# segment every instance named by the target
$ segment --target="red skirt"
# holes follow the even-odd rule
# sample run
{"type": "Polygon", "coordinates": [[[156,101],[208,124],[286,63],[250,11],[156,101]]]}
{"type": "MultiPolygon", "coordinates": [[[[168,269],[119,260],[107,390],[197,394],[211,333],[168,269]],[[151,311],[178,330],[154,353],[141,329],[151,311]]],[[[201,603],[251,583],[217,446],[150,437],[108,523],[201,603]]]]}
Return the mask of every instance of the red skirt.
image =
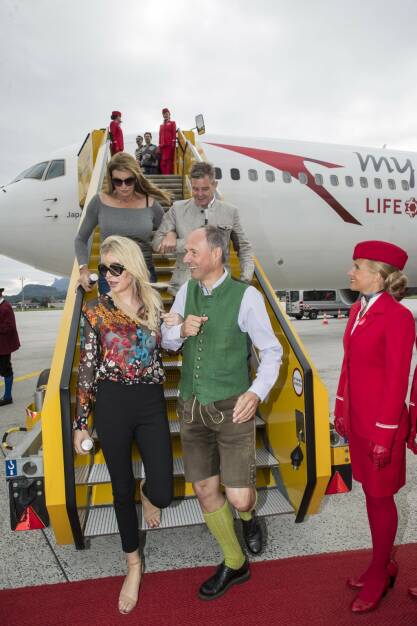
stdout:
{"type": "Polygon", "coordinates": [[[376,469],[369,458],[369,449],[370,443],[368,439],[363,438],[351,433],[349,437],[349,442],[352,472],[354,479],[361,483],[365,492],[374,497],[383,497],[393,495],[399,491],[405,484],[406,480],[406,440],[402,438],[395,441],[391,451],[391,460],[390,464],[380,470],[376,469]]]}

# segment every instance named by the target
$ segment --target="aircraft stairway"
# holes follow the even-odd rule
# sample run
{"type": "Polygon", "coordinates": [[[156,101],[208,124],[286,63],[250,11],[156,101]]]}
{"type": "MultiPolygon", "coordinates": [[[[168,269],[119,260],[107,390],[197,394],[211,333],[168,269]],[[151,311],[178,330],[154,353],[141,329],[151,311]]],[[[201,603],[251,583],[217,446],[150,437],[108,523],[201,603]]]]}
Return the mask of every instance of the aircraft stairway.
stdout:
{"type": "MultiPolygon", "coordinates": [[[[160,188],[170,193],[172,202],[178,200],[184,199],[183,186],[183,180],[182,176],[176,175],[146,175],[146,178],[160,188]]],[[[168,208],[170,205],[164,202],[160,202],[163,207],[168,208]]]]}
{"type": "MultiPolygon", "coordinates": [[[[329,409],[327,392],[305,350],[280,305],[273,289],[257,259],[253,283],[263,294],[272,325],[283,347],[283,362],[278,380],[266,401],[261,404],[256,418],[257,438],[257,458],[258,516],[292,513],[298,523],[307,515],[317,512],[331,474],[331,453],[329,431],[329,409]]],[[[42,431],[47,508],[57,543],[74,543],[79,550],[86,546],[86,538],[117,532],[109,475],[98,439],[90,455],[74,457],[72,445],[72,421],[74,416],[76,387],[79,357],[79,326],[82,304],[96,295],[77,290],[78,268],[75,262],[53,359],[42,414],[42,431]]],[[[167,403],[174,458],[174,501],[162,514],[161,528],[203,523],[203,518],[190,484],[185,482],[176,405],[181,367],[181,355],[165,352],[163,358],[167,376],[164,390],[167,403]]],[[[182,169],[181,176],[152,178],[159,186],[174,192],[176,197],[189,197],[190,189],[187,173],[192,162],[202,159],[189,138],[184,138],[185,149],[178,150],[177,172],[182,169]]],[[[109,153],[105,133],[95,157],[86,202],[101,188],[109,153]]],[[[166,309],[171,305],[172,297],[166,289],[176,258],[169,255],[154,255],[159,289],[166,309]]],[[[99,234],[96,230],[91,242],[89,267],[94,271],[99,260],[99,234]]],[[[132,458],[134,474],[138,479],[145,477],[138,451],[134,448],[132,458]]],[[[146,529],[140,506],[139,482],[137,498],[141,529],[146,529]]],[[[236,275],[238,267],[237,255],[231,255],[231,272],[236,275]]],[[[256,370],[257,354],[253,351],[252,365],[256,370]]],[[[82,149],[92,150],[87,140],[82,149]]],[[[89,424],[93,429],[93,420],[91,415],[89,424]]]]}

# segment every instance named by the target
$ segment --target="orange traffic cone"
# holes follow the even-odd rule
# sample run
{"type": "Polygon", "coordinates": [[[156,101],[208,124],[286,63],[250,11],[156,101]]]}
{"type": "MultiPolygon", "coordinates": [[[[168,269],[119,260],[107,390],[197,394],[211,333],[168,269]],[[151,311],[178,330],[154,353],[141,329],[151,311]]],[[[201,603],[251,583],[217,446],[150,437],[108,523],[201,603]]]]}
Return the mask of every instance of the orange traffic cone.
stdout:
{"type": "Polygon", "coordinates": [[[328,323],[328,318],[326,313],[324,313],[324,315],[322,323],[324,325],[328,325],[329,321],[328,323]]]}

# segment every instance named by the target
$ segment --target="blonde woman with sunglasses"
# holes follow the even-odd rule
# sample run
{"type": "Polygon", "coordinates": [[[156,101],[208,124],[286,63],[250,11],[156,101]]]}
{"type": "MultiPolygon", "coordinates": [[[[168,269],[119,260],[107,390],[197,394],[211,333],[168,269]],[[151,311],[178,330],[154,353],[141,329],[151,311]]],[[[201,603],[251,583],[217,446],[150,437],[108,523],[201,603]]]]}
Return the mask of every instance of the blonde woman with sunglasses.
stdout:
{"type": "MultiPolygon", "coordinates": [[[[85,215],[75,239],[75,252],[80,270],[80,277],[79,282],[86,291],[91,291],[92,287],[89,282],[90,272],[88,265],[88,241],[96,226],[100,227],[101,241],[111,235],[118,235],[128,237],[135,241],[141,247],[152,282],[156,282],[156,275],[152,260],[152,244],[153,234],[161,223],[164,213],[163,209],[158,200],[170,202],[170,195],[157,187],[144,177],[134,157],[124,152],[119,152],[108,162],[106,191],[95,195],[88,204],[85,215]]],[[[99,284],[99,292],[104,294],[110,290],[104,277],[100,277],[99,284]]]]}
{"type": "Polygon", "coordinates": [[[139,551],[139,531],[135,500],[136,484],[132,469],[131,452],[133,442],[137,444],[145,470],[146,482],[141,488],[143,512],[149,528],[160,524],[160,509],[171,504],[173,486],[171,442],[163,389],[165,376],[162,364],[160,322],[162,307],[160,296],[151,286],[144,258],[139,247],[130,238],[111,236],[102,241],[99,273],[108,281],[110,292],[84,305],[82,315],[80,335],[81,343],[73,442],[76,454],[86,454],[82,447],[83,440],[89,438],[87,418],[92,410],[95,425],[111,479],[115,512],[128,570],[119,598],[119,612],[130,613],[137,603],[142,567],[139,551]]]}

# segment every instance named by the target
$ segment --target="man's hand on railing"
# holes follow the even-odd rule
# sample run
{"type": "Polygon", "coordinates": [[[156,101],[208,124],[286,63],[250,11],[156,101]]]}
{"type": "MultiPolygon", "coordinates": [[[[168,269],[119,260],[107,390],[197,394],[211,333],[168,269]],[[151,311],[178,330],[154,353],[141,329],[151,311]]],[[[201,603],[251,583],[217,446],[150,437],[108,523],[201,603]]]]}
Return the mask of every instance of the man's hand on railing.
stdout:
{"type": "Polygon", "coordinates": [[[162,254],[166,254],[171,252],[175,252],[177,243],[177,235],[175,231],[170,231],[164,236],[158,249],[158,252],[162,254]]]}

